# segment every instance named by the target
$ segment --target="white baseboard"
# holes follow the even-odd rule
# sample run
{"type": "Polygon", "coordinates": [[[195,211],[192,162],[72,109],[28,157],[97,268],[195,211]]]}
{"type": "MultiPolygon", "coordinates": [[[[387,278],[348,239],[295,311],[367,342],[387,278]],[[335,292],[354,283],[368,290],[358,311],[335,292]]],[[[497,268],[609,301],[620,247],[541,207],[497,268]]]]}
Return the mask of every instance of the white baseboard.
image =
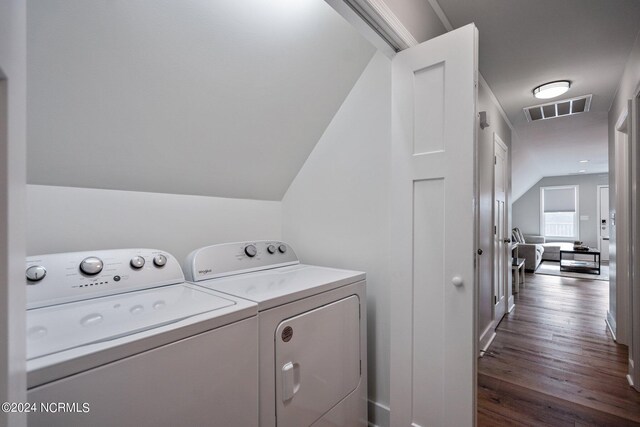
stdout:
{"type": "Polygon", "coordinates": [[[480,352],[479,356],[482,357],[490,346],[497,335],[495,331],[491,331],[491,333],[490,334],[486,334],[485,341],[483,346],[483,341],[481,338],[480,345],[480,352]]]}
{"type": "Polygon", "coordinates": [[[492,321],[485,329],[482,333],[479,339],[479,356],[482,357],[484,353],[490,345],[495,338],[496,334],[495,330],[496,326],[496,322],[492,321]]]}
{"type": "Polygon", "coordinates": [[[390,411],[389,407],[380,403],[374,401],[368,400],[368,409],[369,427],[390,427],[390,411]]]}
{"type": "Polygon", "coordinates": [[[607,316],[606,314],[605,322],[609,330],[612,335],[613,339],[617,342],[615,330],[615,327],[611,325],[616,323],[615,322],[609,311],[607,311],[607,316]]]}
{"type": "Polygon", "coordinates": [[[632,375],[627,375],[626,377],[630,386],[634,388],[635,388],[633,380],[631,376],[632,375]]]}

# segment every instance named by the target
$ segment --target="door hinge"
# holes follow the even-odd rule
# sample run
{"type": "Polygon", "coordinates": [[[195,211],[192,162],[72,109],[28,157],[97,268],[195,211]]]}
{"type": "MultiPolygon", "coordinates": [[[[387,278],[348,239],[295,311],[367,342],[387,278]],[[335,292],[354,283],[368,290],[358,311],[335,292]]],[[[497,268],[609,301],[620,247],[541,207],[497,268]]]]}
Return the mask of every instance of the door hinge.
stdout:
{"type": "Polygon", "coordinates": [[[497,165],[497,156],[494,156],[494,165],[497,165]]]}
{"type": "Polygon", "coordinates": [[[497,296],[494,295],[494,305],[497,304],[498,299],[497,296]]]}
{"type": "Polygon", "coordinates": [[[497,233],[497,226],[494,225],[494,235],[498,234],[497,233]]]}

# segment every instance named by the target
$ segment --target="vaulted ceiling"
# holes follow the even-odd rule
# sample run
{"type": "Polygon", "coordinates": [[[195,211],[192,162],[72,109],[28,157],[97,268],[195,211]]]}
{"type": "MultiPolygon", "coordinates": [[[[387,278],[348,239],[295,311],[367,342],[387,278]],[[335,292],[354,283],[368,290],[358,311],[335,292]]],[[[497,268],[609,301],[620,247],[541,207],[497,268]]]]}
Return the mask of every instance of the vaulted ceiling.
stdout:
{"type": "Polygon", "coordinates": [[[28,2],[28,183],[258,199],[280,200],[373,55],[375,50],[358,32],[322,0],[269,1],[259,0],[225,1],[198,0],[180,1],[97,1],[51,0],[28,2]]]}

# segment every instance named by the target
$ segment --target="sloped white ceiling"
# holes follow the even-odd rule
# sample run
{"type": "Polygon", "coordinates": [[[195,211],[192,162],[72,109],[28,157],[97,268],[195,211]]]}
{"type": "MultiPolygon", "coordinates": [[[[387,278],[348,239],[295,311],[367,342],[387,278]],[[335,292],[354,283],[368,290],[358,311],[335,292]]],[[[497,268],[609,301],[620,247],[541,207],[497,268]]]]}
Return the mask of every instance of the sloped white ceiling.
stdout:
{"type": "Polygon", "coordinates": [[[607,144],[608,134],[608,114],[604,112],[595,112],[530,123],[521,124],[515,127],[516,138],[512,140],[512,199],[516,200],[543,177],[576,174],[581,170],[591,173],[608,173],[608,148],[607,144]],[[581,160],[588,160],[588,163],[580,163],[581,160]]]}
{"type": "Polygon", "coordinates": [[[374,53],[374,48],[322,0],[261,0],[219,1],[203,0],[129,1],[46,0],[28,2],[28,183],[259,199],[280,200],[374,53]]]}

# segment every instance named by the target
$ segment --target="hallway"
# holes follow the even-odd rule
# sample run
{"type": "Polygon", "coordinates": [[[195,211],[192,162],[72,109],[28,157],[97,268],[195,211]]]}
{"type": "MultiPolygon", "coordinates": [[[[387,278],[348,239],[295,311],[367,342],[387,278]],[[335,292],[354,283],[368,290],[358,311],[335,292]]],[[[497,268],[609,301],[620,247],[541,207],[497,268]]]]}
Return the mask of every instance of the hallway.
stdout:
{"type": "Polygon", "coordinates": [[[520,425],[581,426],[623,426],[640,425],[640,395],[629,386],[625,377],[627,370],[627,348],[614,343],[604,321],[608,305],[608,282],[566,278],[537,274],[526,274],[526,285],[515,297],[516,308],[503,319],[497,330],[497,336],[485,355],[478,363],[478,426],[520,425]]]}

